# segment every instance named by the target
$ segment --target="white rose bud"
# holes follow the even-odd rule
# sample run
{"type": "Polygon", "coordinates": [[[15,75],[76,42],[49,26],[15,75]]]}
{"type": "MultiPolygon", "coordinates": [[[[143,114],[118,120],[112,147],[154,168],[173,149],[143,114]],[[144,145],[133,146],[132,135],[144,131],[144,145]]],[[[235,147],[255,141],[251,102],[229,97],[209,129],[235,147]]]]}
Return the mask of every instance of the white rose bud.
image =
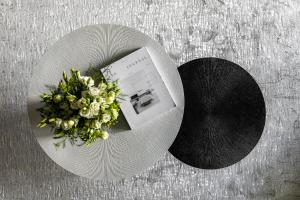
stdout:
{"type": "Polygon", "coordinates": [[[72,120],[69,120],[68,123],[69,128],[72,128],[75,124],[76,123],[72,120]]]}
{"type": "Polygon", "coordinates": [[[90,87],[89,90],[89,94],[92,96],[98,96],[100,93],[100,89],[96,87],[90,87]]]}
{"type": "Polygon", "coordinates": [[[61,102],[63,97],[61,97],[63,96],[58,94],[53,97],[53,101],[56,103],[60,103],[61,102]]]}
{"type": "Polygon", "coordinates": [[[76,100],[76,96],[74,95],[69,95],[66,97],[69,102],[74,102],[72,101],[76,100]]]}
{"type": "Polygon", "coordinates": [[[111,118],[111,116],[109,114],[105,113],[102,115],[102,122],[105,123],[109,122],[111,118]]]}
{"type": "Polygon", "coordinates": [[[104,131],[102,131],[101,136],[102,139],[104,140],[108,139],[109,135],[108,132],[104,131]]]}
{"type": "Polygon", "coordinates": [[[76,75],[79,80],[81,77],[80,71],[76,71],[76,75]]]}
{"type": "Polygon", "coordinates": [[[88,86],[89,87],[93,86],[94,85],[94,81],[91,77],[87,76],[81,76],[80,78],[80,82],[83,84],[88,86]]]}

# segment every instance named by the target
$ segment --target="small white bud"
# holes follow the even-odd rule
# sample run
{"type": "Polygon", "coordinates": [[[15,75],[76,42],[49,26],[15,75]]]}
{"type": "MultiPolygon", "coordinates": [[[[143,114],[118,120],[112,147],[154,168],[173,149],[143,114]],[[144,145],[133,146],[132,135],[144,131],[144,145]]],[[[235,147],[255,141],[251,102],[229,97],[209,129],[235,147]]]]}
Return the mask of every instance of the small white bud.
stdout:
{"type": "Polygon", "coordinates": [[[101,138],[104,140],[108,139],[109,135],[108,132],[104,131],[102,131],[101,138]]]}

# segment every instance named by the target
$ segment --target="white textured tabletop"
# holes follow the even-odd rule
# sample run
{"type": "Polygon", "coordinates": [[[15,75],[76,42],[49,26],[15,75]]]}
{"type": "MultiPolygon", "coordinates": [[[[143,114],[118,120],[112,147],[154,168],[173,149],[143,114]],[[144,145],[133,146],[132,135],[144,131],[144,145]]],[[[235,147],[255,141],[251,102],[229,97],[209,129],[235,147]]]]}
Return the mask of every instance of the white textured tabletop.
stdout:
{"type": "Polygon", "coordinates": [[[158,1],[154,0],[108,1],[76,1],[0,0],[0,151],[0,199],[75,199],[227,199],[300,199],[300,4],[299,0],[178,0],[158,1]],[[171,154],[167,153],[164,158],[142,173],[128,179],[113,183],[96,181],[76,176],[64,170],[52,161],[39,146],[31,130],[27,114],[26,99],[29,82],[33,68],[47,49],[62,36],[82,26],[101,23],[112,23],[124,25],[137,29],[160,43],[178,66],[194,58],[214,56],[227,59],[238,64],[248,71],[257,81],[261,88],[265,99],[267,112],[265,129],[261,139],[253,151],[240,162],[232,166],[217,170],[203,170],[190,167],[175,159],[171,154]]]}

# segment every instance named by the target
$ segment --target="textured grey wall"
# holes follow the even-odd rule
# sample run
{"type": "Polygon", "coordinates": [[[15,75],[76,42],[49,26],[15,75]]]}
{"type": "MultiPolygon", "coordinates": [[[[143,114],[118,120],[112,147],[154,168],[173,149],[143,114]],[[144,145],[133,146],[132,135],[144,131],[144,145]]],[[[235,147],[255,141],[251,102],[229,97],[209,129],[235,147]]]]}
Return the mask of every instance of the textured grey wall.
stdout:
{"type": "Polygon", "coordinates": [[[0,199],[300,199],[300,4],[299,0],[176,0],[162,1],[150,0],[116,1],[78,0],[74,1],[0,0],[0,151],[0,199]],[[261,86],[266,101],[267,115],[266,125],[263,136],[254,150],[240,162],[230,167],[217,170],[200,170],[184,165],[168,154],[160,161],[143,173],[116,183],[107,183],[85,179],[74,175],[61,168],[48,158],[38,145],[30,129],[26,107],[26,97],[29,79],[33,68],[48,47],[65,34],[82,26],[97,23],[115,23],[130,26],[147,34],[159,42],[178,65],[197,57],[217,56],[238,63],[253,75],[261,86]]]}

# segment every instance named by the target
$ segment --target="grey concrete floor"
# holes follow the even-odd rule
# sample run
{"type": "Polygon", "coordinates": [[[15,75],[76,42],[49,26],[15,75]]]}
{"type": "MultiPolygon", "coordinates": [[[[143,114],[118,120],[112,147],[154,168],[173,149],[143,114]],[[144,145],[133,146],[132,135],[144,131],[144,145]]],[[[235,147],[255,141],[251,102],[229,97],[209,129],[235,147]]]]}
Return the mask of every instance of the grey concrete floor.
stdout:
{"type": "Polygon", "coordinates": [[[78,0],[43,1],[33,0],[0,0],[0,199],[113,199],[264,199],[300,199],[300,0],[294,0],[167,0],[163,1],[151,0],[114,1],[78,0]],[[160,43],[178,66],[194,58],[214,56],[227,59],[238,64],[248,71],[260,85],[266,102],[267,112],[266,126],[262,137],[254,150],[246,158],[234,165],[220,170],[203,170],[190,167],[177,160],[169,153],[161,160],[141,174],[115,183],[110,183],[91,180],[71,174],[54,163],[42,150],[36,141],[30,128],[27,114],[26,99],[28,85],[33,69],[47,49],[62,36],[82,26],[101,23],[115,23],[129,26],[145,33],[160,43]]]}

